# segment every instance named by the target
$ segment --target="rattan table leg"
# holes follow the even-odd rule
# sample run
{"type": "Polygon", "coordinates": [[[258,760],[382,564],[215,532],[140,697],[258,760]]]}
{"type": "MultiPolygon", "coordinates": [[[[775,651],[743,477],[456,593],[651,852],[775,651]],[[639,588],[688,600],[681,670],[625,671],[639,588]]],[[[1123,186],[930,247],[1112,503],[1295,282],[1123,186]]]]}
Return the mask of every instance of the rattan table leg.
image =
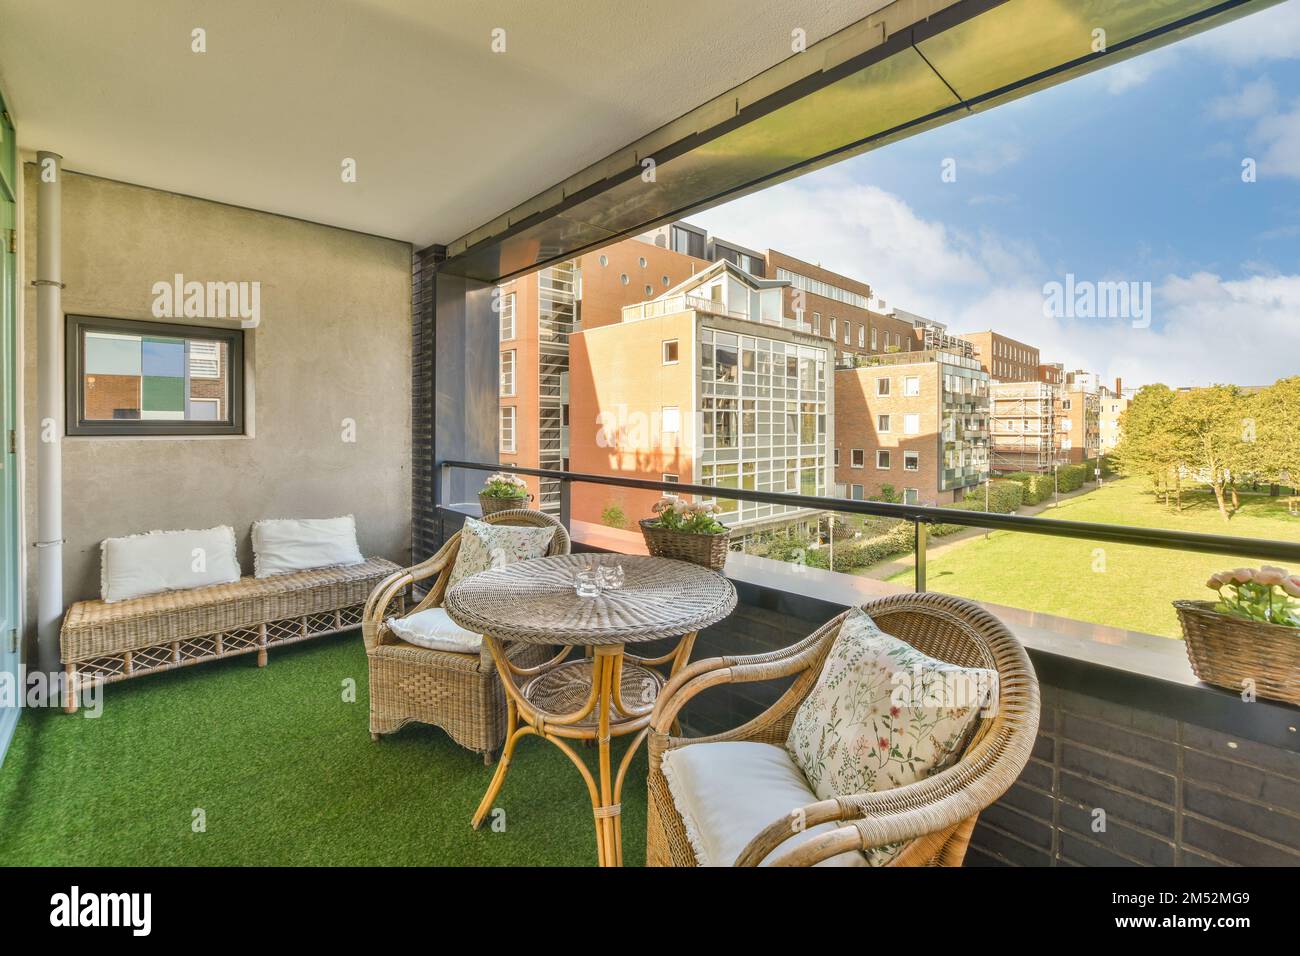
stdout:
{"type": "Polygon", "coordinates": [[[491,806],[506,782],[506,775],[510,769],[511,754],[515,753],[515,746],[525,734],[537,734],[529,724],[520,727],[514,700],[506,700],[506,742],[500,751],[500,760],[485,793],[469,825],[475,830],[482,826],[484,819],[491,811],[491,806]]]}

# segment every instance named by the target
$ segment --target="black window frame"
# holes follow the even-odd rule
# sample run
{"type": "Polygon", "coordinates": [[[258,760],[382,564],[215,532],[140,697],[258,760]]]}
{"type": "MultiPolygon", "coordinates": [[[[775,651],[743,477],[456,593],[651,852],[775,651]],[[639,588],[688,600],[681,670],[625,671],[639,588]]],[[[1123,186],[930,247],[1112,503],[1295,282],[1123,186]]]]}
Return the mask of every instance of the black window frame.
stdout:
{"type": "Polygon", "coordinates": [[[245,434],[244,379],[244,329],[66,314],[65,319],[65,427],[67,436],[136,437],[177,437],[223,435],[241,435],[245,434]],[[96,331],[218,341],[226,343],[229,378],[228,402],[230,410],[230,422],[171,420],[138,420],[88,421],[83,418],[84,361],[83,334],[88,331],[96,331]]]}

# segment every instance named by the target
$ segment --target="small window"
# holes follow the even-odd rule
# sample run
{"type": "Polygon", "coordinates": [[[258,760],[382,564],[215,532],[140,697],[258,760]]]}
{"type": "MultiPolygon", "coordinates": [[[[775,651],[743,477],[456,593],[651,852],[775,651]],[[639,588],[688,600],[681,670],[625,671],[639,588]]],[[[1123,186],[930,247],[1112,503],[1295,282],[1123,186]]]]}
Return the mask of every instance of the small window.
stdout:
{"type": "Polygon", "coordinates": [[[862,325],[859,325],[858,330],[858,348],[864,348],[865,346],[866,327],[862,325]]]}
{"type": "Polygon", "coordinates": [[[891,429],[891,416],[887,414],[879,414],[877,422],[877,429],[878,433],[888,433],[891,429]]]}
{"type": "Polygon", "coordinates": [[[851,494],[853,500],[863,500],[865,496],[864,486],[861,484],[851,484],[851,494]]]}
{"type": "Polygon", "coordinates": [[[515,393],[515,366],[516,350],[509,350],[500,353],[500,395],[504,397],[513,397],[515,393]]]}
{"type": "Polygon", "coordinates": [[[676,406],[665,406],[662,410],[662,431],[667,434],[674,434],[680,432],[680,409],[676,406]]]}
{"type": "Polygon", "coordinates": [[[608,256],[602,253],[599,257],[599,264],[603,267],[608,266],[608,256]]]}
{"type": "Polygon", "coordinates": [[[822,318],[820,312],[813,312],[812,323],[814,333],[820,335],[822,332],[822,318]]]}
{"type": "Polygon", "coordinates": [[[843,341],[845,345],[851,345],[851,339],[852,323],[846,319],[843,326],[844,336],[843,341]]]}
{"type": "Polygon", "coordinates": [[[890,387],[890,378],[882,378],[877,380],[877,396],[888,396],[891,394],[890,387]]]}
{"type": "Polygon", "coordinates": [[[878,350],[878,333],[876,328],[872,327],[870,331],[870,347],[873,352],[878,350]]]}
{"type": "Polygon", "coordinates": [[[1070,411],[1072,408],[1072,400],[1068,399],[1064,399],[1061,404],[1062,410],[1066,411],[1070,411]]]}
{"type": "Polygon", "coordinates": [[[837,448],[833,450],[833,465],[838,468],[840,465],[840,449],[837,448]]]}
{"type": "Polygon", "coordinates": [[[904,491],[904,503],[910,505],[915,505],[919,504],[919,490],[915,488],[906,488],[904,491]]]}
{"type": "Polygon", "coordinates": [[[904,419],[904,434],[913,435],[919,434],[920,429],[919,414],[905,414],[904,419]]]}
{"type": "Polygon", "coordinates": [[[66,328],[66,378],[67,434],[72,435],[202,435],[243,433],[243,330],[88,317],[69,315],[66,328]]]}
{"type": "Polygon", "coordinates": [[[644,287],[644,291],[645,295],[649,296],[653,296],[653,288],[651,284],[646,284],[644,287]]]}
{"type": "Polygon", "coordinates": [[[907,376],[904,380],[904,396],[919,396],[920,392],[920,381],[918,376],[907,376]]]}
{"type": "Polygon", "coordinates": [[[679,344],[677,339],[672,340],[664,340],[662,343],[662,362],[664,365],[677,364],[679,360],[679,344]]]}
{"type": "Polygon", "coordinates": [[[891,465],[890,456],[890,450],[881,449],[876,451],[876,465],[877,469],[886,470],[890,469],[891,465]]]}
{"type": "Polygon", "coordinates": [[[670,277],[667,275],[663,275],[661,280],[664,287],[668,287],[670,284],[670,277]]]}
{"type": "Polygon", "coordinates": [[[629,284],[630,280],[629,276],[625,273],[620,273],[620,280],[621,284],[625,286],[629,284]]]}
{"type": "Polygon", "coordinates": [[[904,454],[904,469],[907,471],[919,471],[919,452],[913,451],[906,451],[904,454]]]}
{"type": "Polygon", "coordinates": [[[647,267],[647,259],[644,257],[639,257],[639,265],[642,269],[647,267]]]}
{"type": "Polygon", "coordinates": [[[515,293],[512,292],[501,296],[499,301],[500,309],[500,338],[502,342],[513,340],[516,336],[515,315],[515,293]]]}
{"type": "Polygon", "coordinates": [[[865,454],[863,449],[852,449],[851,454],[851,467],[856,468],[864,468],[865,454]]]}
{"type": "Polygon", "coordinates": [[[515,429],[516,419],[516,408],[512,406],[501,406],[500,411],[499,442],[501,452],[508,453],[514,453],[516,449],[515,429]]]}
{"type": "Polygon", "coordinates": [[[679,476],[676,474],[670,474],[666,473],[662,475],[662,481],[670,483],[679,483],[679,476]]]}

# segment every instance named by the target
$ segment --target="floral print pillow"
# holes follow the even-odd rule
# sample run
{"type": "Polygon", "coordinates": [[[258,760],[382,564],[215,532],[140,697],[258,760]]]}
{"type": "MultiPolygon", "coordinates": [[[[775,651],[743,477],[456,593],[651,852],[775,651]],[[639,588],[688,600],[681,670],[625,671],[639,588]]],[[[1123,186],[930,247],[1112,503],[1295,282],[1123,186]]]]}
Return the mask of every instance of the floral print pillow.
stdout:
{"type": "Polygon", "coordinates": [[[448,580],[448,588],[474,574],[520,561],[545,556],[556,531],[553,527],[540,528],[495,524],[467,517],[463,525],[457,559],[448,580]]]}
{"type": "MultiPolygon", "coordinates": [[[[958,761],[986,708],[995,707],[997,672],[944,663],[881,631],[869,615],[857,607],[846,616],[816,684],[797,711],[785,745],[819,799],[891,789],[921,780],[958,761]]],[[[871,849],[867,855],[872,866],[887,863],[903,850],[902,843],[871,849]]]]}

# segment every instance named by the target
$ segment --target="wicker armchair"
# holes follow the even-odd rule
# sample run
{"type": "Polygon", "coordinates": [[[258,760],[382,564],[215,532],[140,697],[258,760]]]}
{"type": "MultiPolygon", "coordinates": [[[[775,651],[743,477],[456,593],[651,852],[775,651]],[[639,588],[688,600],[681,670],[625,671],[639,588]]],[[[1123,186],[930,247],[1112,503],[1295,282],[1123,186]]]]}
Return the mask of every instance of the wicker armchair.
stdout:
{"type": "MultiPolygon", "coordinates": [[[[1039,683],[1024,648],[996,618],[969,601],[937,594],[905,594],[875,601],[863,606],[880,628],[935,658],[962,665],[996,669],[999,676],[999,705],[994,716],[982,719],[965,753],[956,764],[924,780],[893,789],[815,802],[804,808],[805,828],[835,822],[838,826],[786,848],[770,862],[774,865],[809,866],[837,855],[903,841],[910,843],[891,864],[961,866],[978,814],[1010,788],[1024,768],[1035,740],[1039,717],[1039,683]]],[[[765,654],[707,659],[688,666],[671,679],[658,698],[648,738],[649,759],[647,861],[652,866],[696,866],[696,861],[661,768],[664,754],[674,748],[721,741],[755,741],[783,746],[798,708],[815,683],[845,615],[840,615],[796,645],[765,654]],[[736,729],[710,737],[689,739],[669,735],[682,706],[704,689],[717,685],[795,676],[793,683],[770,709],[736,729]]],[[[791,836],[791,818],[787,814],[756,834],[735,865],[757,866],[791,836]]]]}
{"type": "MultiPolygon", "coordinates": [[[[364,611],[362,629],[369,663],[371,736],[375,741],[414,720],[440,727],[462,746],[484,755],[485,763],[491,764],[504,742],[506,719],[504,692],[487,647],[479,653],[457,653],[430,649],[406,643],[392,633],[385,622],[408,587],[434,578],[423,600],[408,613],[440,606],[459,550],[461,533],[455,533],[434,556],[418,565],[387,577],[371,594],[364,611]]],[[[547,555],[568,554],[571,540],[561,523],[547,514],[529,510],[508,510],[485,516],[487,523],[556,528],[547,555]]],[[[552,656],[544,646],[517,644],[506,651],[522,667],[542,664],[552,656]]]]}

